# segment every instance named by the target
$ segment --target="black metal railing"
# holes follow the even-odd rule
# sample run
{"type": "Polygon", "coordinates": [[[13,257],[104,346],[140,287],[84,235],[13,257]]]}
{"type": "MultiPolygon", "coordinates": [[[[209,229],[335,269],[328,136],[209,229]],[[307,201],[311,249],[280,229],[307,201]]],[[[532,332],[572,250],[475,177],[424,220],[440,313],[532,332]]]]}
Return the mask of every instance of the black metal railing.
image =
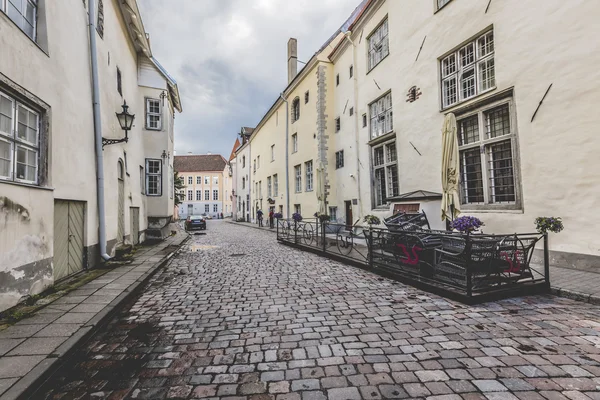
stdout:
{"type": "Polygon", "coordinates": [[[536,233],[526,234],[492,235],[486,234],[465,234],[454,232],[430,230],[421,226],[405,230],[393,225],[386,229],[357,226],[349,227],[342,224],[322,222],[317,219],[305,219],[299,222],[281,219],[277,223],[277,241],[332,258],[348,262],[363,268],[433,291],[443,293],[467,302],[477,302],[499,297],[546,292],[550,287],[547,236],[536,233]],[[531,261],[534,250],[541,240],[544,248],[544,269],[532,268],[531,261]]]}

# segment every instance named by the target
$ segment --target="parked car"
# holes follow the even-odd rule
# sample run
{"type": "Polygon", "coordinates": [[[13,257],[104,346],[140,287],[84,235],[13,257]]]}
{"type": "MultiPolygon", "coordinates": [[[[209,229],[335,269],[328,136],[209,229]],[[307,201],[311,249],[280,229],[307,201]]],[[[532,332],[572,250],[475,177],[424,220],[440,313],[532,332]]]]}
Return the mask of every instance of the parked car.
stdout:
{"type": "Polygon", "coordinates": [[[197,215],[190,215],[192,216],[188,216],[185,222],[185,230],[188,231],[197,230],[195,229],[205,230],[206,228],[206,220],[203,216],[197,215]]]}
{"type": "Polygon", "coordinates": [[[201,214],[201,215],[205,220],[209,220],[214,218],[210,215],[206,213],[201,214]]]}

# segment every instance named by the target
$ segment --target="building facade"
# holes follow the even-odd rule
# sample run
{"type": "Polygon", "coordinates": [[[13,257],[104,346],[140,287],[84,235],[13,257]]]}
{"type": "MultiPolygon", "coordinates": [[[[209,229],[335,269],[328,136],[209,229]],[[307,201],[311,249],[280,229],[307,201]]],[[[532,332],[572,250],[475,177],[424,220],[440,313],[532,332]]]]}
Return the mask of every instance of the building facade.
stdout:
{"type": "MultiPolygon", "coordinates": [[[[597,37],[600,28],[592,20],[598,6],[582,0],[566,3],[555,0],[544,2],[544,7],[512,0],[481,5],[477,0],[440,0],[416,3],[405,0],[371,0],[361,3],[357,11],[346,24],[345,35],[330,42],[327,60],[333,64],[326,80],[328,102],[324,102],[328,137],[326,178],[328,211],[336,220],[351,225],[369,213],[384,218],[400,210],[425,210],[433,227],[441,229],[441,128],[447,113],[457,116],[460,161],[460,190],[462,215],[474,215],[484,221],[486,233],[528,232],[534,230],[534,219],[539,216],[561,216],[566,230],[550,239],[551,263],[583,268],[596,266],[600,256],[600,240],[593,230],[600,220],[594,212],[597,201],[594,190],[599,187],[594,155],[600,148],[600,143],[592,137],[599,120],[588,108],[599,100],[599,70],[590,67],[600,56],[597,42],[582,47],[578,37],[597,37]]],[[[317,205],[314,197],[306,196],[306,164],[295,144],[316,156],[314,142],[300,140],[305,128],[317,141],[320,119],[312,114],[311,125],[298,129],[298,142],[290,138],[287,164],[267,172],[288,175],[291,205],[297,203],[304,217],[311,217],[317,205]]],[[[251,138],[253,155],[268,154],[269,147],[284,134],[273,129],[258,129],[251,138]]],[[[295,111],[292,107],[288,129],[293,132],[295,111]]],[[[258,171],[254,181],[266,181],[258,171]]]]}
{"type": "Polygon", "coordinates": [[[224,199],[226,196],[225,190],[229,191],[228,186],[231,181],[229,174],[229,167],[227,161],[220,155],[209,155],[193,155],[175,156],[174,165],[175,170],[184,180],[186,187],[183,191],[183,200],[179,207],[179,218],[184,219],[191,215],[206,215],[216,218],[220,217],[223,212],[225,216],[224,199]]]}
{"type": "Polygon", "coordinates": [[[112,256],[120,244],[136,244],[150,236],[159,238],[172,215],[172,180],[168,173],[172,165],[174,115],[181,107],[176,83],[155,60],[135,0],[76,2],[20,1],[22,9],[15,11],[10,2],[0,2],[0,47],[8,57],[0,57],[0,212],[3,216],[0,220],[0,311],[9,308],[28,296],[40,293],[55,282],[112,256]],[[125,134],[114,113],[121,113],[125,101],[136,120],[128,133],[128,141],[109,144],[103,139],[121,139],[125,134]]]}
{"type": "Polygon", "coordinates": [[[233,198],[232,199],[235,211],[233,217],[235,221],[242,221],[251,222],[250,208],[251,200],[251,187],[250,183],[251,169],[251,146],[249,139],[255,129],[244,126],[240,132],[240,144],[235,151],[235,162],[232,164],[234,181],[233,198]]]}

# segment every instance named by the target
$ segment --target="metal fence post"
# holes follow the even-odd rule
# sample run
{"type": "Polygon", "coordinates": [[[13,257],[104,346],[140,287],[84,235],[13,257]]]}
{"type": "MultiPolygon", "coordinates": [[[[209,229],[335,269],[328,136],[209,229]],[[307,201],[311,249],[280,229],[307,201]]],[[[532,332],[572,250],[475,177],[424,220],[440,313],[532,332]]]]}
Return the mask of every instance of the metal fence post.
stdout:
{"type": "Polygon", "coordinates": [[[368,249],[369,260],[368,260],[370,269],[371,268],[373,268],[373,233],[372,229],[369,229],[367,237],[368,237],[367,243],[368,249]]]}
{"type": "Polygon", "coordinates": [[[297,236],[298,227],[297,226],[297,222],[298,221],[294,220],[294,244],[297,244],[298,243],[297,236]]]}
{"type": "Polygon", "coordinates": [[[465,265],[466,281],[466,289],[467,295],[470,299],[472,296],[472,273],[470,265],[472,249],[471,240],[467,233],[466,244],[466,261],[465,265]]]}
{"type": "Polygon", "coordinates": [[[551,286],[550,281],[550,275],[549,254],[549,249],[548,232],[544,233],[544,264],[545,282],[548,289],[550,289],[551,286]]]}
{"type": "Polygon", "coordinates": [[[321,226],[321,230],[322,244],[323,252],[326,253],[326,241],[325,226],[327,222],[325,221],[323,221],[321,226]]]}

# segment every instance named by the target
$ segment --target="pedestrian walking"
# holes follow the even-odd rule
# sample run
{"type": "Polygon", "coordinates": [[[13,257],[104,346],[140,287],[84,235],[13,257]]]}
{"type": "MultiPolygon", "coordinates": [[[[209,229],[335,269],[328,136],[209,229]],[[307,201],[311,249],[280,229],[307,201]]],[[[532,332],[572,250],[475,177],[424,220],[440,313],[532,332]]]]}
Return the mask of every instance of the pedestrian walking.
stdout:
{"type": "Polygon", "coordinates": [[[272,208],[269,213],[269,225],[271,229],[274,228],[274,212],[272,208]]]}
{"type": "Polygon", "coordinates": [[[263,214],[262,210],[259,209],[257,212],[257,216],[259,225],[259,227],[263,227],[263,214]]]}

